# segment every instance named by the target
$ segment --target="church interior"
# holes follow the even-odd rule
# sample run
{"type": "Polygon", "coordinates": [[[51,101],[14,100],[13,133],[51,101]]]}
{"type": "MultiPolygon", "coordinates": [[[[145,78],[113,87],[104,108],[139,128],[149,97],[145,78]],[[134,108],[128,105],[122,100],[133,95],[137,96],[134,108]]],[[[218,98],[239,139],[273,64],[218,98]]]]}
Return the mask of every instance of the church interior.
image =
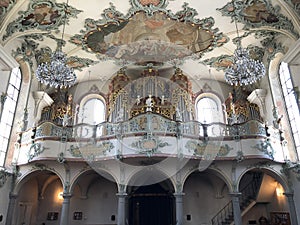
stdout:
{"type": "Polygon", "coordinates": [[[0,0],[0,224],[7,225],[256,225],[298,225],[300,221],[300,77],[300,0],[214,0],[210,1],[188,0],[126,0],[121,1],[95,0],[78,1],[72,0],[0,0]]]}

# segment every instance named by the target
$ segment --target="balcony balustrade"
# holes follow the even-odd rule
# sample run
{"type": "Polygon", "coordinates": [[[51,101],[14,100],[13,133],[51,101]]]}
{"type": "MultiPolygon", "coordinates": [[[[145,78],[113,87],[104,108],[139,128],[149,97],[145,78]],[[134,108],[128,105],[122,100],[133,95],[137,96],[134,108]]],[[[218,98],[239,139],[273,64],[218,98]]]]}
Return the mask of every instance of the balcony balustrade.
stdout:
{"type": "Polygon", "coordinates": [[[77,124],[73,126],[59,126],[51,122],[43,122],[33,129],[28,130],[20,134],[21,135],[18,154],[15,156],[17,163],[24,163],[29,161],[58,159],[63,158],[63,160],[98,160],[110,158],[131,157],[178,157],[197,158],[214,157],[214,160],[232,159],[233,160],[242,160],[246,158],[265,158],[277,161],[284,161],[283,148],[281,142],[280,131],[275,129],[255,120],[251,120],[243,123],[230,125],[221,123],[202,124],[196,121],[183,122],[171,120],[158,114],[150,112],[139,115],[128,120],[118,123],[104,122],[96,125],[86,124],[77,124]]]}

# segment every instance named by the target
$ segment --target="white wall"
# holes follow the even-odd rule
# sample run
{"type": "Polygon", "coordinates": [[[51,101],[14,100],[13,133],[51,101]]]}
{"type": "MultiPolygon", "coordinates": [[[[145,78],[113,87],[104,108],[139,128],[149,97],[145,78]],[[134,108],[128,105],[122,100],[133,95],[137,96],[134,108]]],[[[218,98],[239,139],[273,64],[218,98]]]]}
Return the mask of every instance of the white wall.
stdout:
{"type": "Polygon", "coordinates": [[[0,186],[0,215],[4,216],[2,222],[0,222],[0,225],[4,225],[6,220],[7,210],[8,210],[9,198],[10,189],[11,181],[11,177],[8,177],[8,178],[5,183],[1,188],[0,186]]]}

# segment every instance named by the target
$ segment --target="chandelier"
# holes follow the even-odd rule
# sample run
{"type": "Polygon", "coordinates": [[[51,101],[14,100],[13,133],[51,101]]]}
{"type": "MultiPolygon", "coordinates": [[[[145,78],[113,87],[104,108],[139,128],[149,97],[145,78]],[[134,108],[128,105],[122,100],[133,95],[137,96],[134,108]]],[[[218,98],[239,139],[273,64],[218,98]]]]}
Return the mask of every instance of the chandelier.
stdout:
{"type": "Polygon", "coordinates": [[[260,79],[264,76],[266,71],[264,66],[262,62],[255,60],[250,57],[249,52],[247,49],[242,48],[241,44],[241,40],[239,36],[236,20],[235,19],[235,23],[237,32],[237,48],[234,53],[232,65],[228,67],[225,71],[225,81],[231,85],[240,86],[244,85],[248,85],[254,83],[260,79]]]}
{"type": "Polygon", "coordinates": [[[71,69],[66,63],[67,63],[67,58],[65,53],[63,53],[62,48],[64,42],[63,40],[65,28],[67,8],[68,2],[67,0],[67,4],[65,7],[64,21],[63,28],[62,36],[60,41],[58,41],[58,45],[57,49],[52,55],[50,59],[50,63],[46,62],[42,63],[37,67],[36,74],[37,79],[42,83],[49,86],[57,88],[64,88],[69,87],[74,85],[76,81],[76,76],[72,67],[71,69]]]}

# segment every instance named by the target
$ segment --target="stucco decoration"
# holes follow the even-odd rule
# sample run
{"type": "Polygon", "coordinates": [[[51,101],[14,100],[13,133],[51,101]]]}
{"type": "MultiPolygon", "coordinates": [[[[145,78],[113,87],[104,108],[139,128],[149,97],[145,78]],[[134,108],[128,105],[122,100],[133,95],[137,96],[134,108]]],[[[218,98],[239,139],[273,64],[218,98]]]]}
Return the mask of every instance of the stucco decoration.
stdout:
{"type": "Polygon", "coordinates": [[[271,144],[269,139],[264,139],[266,140],[259,142],[261,143],[254,145],[256,146],[252,146],[252,148],[254,148],[262,152],[267,155],[273,160],[274,158],[274,150],[272,146],[272,144],[271,144]]]}
{"type": "Polygon", "coordinates": [[[80,152],[80,147],[72,145],[71,145],[69,149],[66,150],[69,151],[73,157],[82,157],[81,150],[80,152]]]}
{"type": "Polygon", "coordinates": [[[145,11],[149,11],[149,15],[151,15],[151,11],[152,12],[156,9],[166,8],[168,4],[168,1],[166,0],[130,0],[131,5],[136,9],[141,9],[145,11]]]}
{"type": "MultiPolygon", "coordinates": [[[[285,54],[288,50],[280,42],[276,41],[277,36],[278,38],[279,33],[271,31],[263,30],[256,30],[254,31],[249,31],[244,33],[238,38],[241,40],[252,35],[257,39],[261,39],[260,43],[262,47],[250,45],[247,48],[251,57],[256,60],[262,61],[265,56],[267,60],[263,60],[269,62],[274,58],[276,54],[280,52],[285,54]]],[[[204,64],[204,65],[208,65],[214,68],[219,71],[227,69],[227,67],[231,66],[233,61],[233,55],[221,55],[217,57],[208,58],[200,62],[204,64]]],[[[238,39],[234,38],[232,41],[236,43],[238,39]]]]}
{"type": "MultiPolygon", "coordinates": [[[[24,36],[24,40],[22,43],[21,47],[19,47],[14,51],[13,52],[13,56],[16,58],[20,58],[20,57],[29,64],[31,70],[32,68],[33,70],[34,60],[35,59],[37,63],[38,64],[45,62],[50,62],[50,59],[53,52],[52,51],[49,47],[42,48],[38,49],[39,44],[35,41],[41,40],[45,39],[43,38],[48,37],[57,41],[58,42],[59,40],[52,35],[51,34],[47,34],[45,35],[28,35],[24,36]]],[[[98,62],[87,58],[81,58],[77,56],[71,56],[67,58],[67,65],[72,68],[76,70],[82,71],[82,69],[91,65],[93,65],[97,63],[98,62]]]]}
{"type": "Polygon", "coordinates": [[[69,18],[72,17],[76,18],[81,11],[76,9],[71,6],[64,3],[58,3],[54,1],[44,0],[43,1],[39,0],[32,0],[29,5],[26,11],[19,11],[20,16],[14,21],[9,24],[6,29],[6,33],[3,37],[3,40],[5,40],[14,33],[21,32],[35,28],[35,29],[39,29],[45,31],[54,30],[58,30],[59,26],[63,25],[66,18],[66,23],[68,23],[69,18]]]}
{"type": "Polygon", "coordinates": [[[131,146],[134,148],[138,149],[137,151],[138,153],[148,155],[146,156],[150,157],[154,154],[159,152],[158,148],[162,148],[166,146],[168,146],[172,145],[167,142],[164,142],[157,137],[151,134],[152,133],[148,133],[145,135],[137,141],[132,143],[131,146]]]}
{"type": "MultiPolygon", "coordinates": [[[[225,70],[230,66],[232,65],[233,61],[233,55],[221,55],[221,56],[209,58],[202,61],[203,64],[208,65],[214,68],[219,71],[221,70],[225,70]]],[[[260,47],[251,45],[250,45],[248,46],[247,47],[248,52],[249,50],[250,57],[256,60],[262,61],[264,54],[264,49],[260,47]]]]}
{"type": "Polygon", "coordinates": [[[219,157],[225,156],[228,155],[231,150],[234,150],[226,144],[222,146],[218,146],[213,144],[214,143],[201,142],[192,140],[188,140],[185,146],[190,152],[191,152],[196,156],[202,156],[209,157],[209,155],[215,155],[219,157]],[[217,151],[217,154],[215,154],[215,151],[217,151]]]}
{"type": "Polygon", "coordinates": [[[81,34],[77,34],[71,37],[71,42],[78,46],[82,46],[83,49],[91,53],[97,54],[99,59],[108,59],[106,58],[120,59],[131,62],[137,62],[141,63],[154,60],[164,62],[189,57],[196,53],[199,56],[220,46],[228,42],[228,38],[213,27],[215,20],[211,17],[200,20],[196,18],[197,12],[193,9],[189,7],[187,3],[183,4],[183,9],[175,14],[164,8],[159,8],[160,4],[165,5],[163,2],[157,2],[157,7],[150,3],[142,3],[138,1],[133,1],[133,6],[125,16],[114,8],[116,7],[111,4],[110,8],[105,10],[102,15],[103,19],[96,20],[89,18],[85,20],[85,30],[81,30],[81,34]]]}
{"type": "Polygon", "coordinates": [[[288,3],[286,4],[290,4],[288,5],[291,6],[298,14],[299,16],[300,14],[300,0],[283,0],[288,3]]]}
{"type": "Polygon", "coordinates": [[[21,45],[21,47],[18,47],[15,52],[14,50],[12,54],[15,58],[19,58],[20,57],[29,64],[30,68],[31,69],[32,69],[34,64],[32,59],[34,59],[35,53],[36,49],[37,51],[38,44],[32,40],[28,39],[24,39],[24,40],[21,45]]]}
{"type": "MultiPolygon", "coordinates": [[[[81,156],[85,158],[88,162],[92,162],[96,160],[98,157],[102,157],[105,156],[115,148],[114,144],[112,142],[108,141],[103,141],[92,143],[92,140],[91,143],[89,143],[85,145],[80,146],[80,150],[81,156]]],[[[73,151],[73,154],[76,154],[78,157],[79,155],[79,154],[76,150],[76,152],[73,151]]]]}
{"type": "Polygon", "coordinates": [[[1,0],[0,3],[0,24],[1,24],[4,18],[9,11],[10,11],[17,1],[18,0],[1,0]]]}
{"type": "Polygon", "coordinates": [[[9,175],[9,173],[5,170],[1,170],[0,173],[0,188],[4,186],[7,180],[7,178],[9,175]]]}
{"type": "Polygon", "coordinates": [[[287,17],[280,13],[281,8],[278,6],[274,7],[269,0],[246,1],[240,0],[232,1],[228,3],[223,7],[218,9],[222,14],[224,16],[229,16],[233,19],[244,24],[244,30],[248,30],[254,28],[259,28],[263,27],[264,30],[268,30],[268,26],[276,29],[279,31],[284,30],[288,31],[294,35],[294,39],[299,39],[299,34],[295,30],[293,23],[287,17]]]}
{"type": "Polygon", "coordinates": [[[39,155],[44,152],[45,148],[45,147],[40,144],[42,143],[33,143],[30,148],[28,154],[28,161],[30,161],[39,155]]]}
{"type": "Polygon", "coordinates": [[[288,175],[288,174],[289,171],[293,172],[296,176],[297,179],[300,183],[300,164],[298,163],[292,162],[288,160],[282,165],[282,169],[281,172],[288,175]]]}

